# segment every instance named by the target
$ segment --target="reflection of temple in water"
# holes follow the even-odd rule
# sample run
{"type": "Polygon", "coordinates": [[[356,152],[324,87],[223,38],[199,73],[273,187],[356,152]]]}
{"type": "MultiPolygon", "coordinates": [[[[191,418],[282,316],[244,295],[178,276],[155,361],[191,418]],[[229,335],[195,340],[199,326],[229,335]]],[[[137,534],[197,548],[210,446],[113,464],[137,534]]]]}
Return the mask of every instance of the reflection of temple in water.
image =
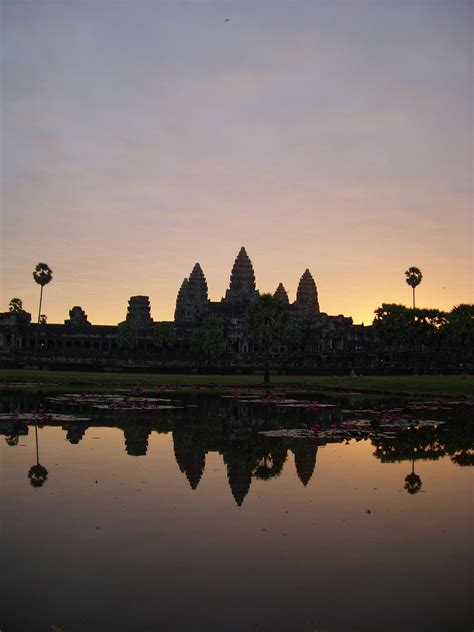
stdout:
{"type": "Polygon", "coordinates": [[[224,448],[221,452],[224,462],[227,467],[227,477],[232,494],[238,506],[241,506],[250,488],[252,476],[253,462],[247,446],[239,446],[244,448],[242,452],[229,445],[224,448]]]}
{"type": "Polygon", "coordinates": [[[204,472],[206,451],[193,436],[192,429],[185,429],[173,430],[173,438],[175,459],[181,472],[185,475],[192,489],[196,489],[204,472]]]}
{"type": "Polygon", "coordinates": [[[142,424],[129,424],[124,428],[125,448],[128,455],[133,456],[144,456],[147,454],[148,444],[148,438],[151,432],[151,424],[142,424]]]}
{"type": "MultiPolygon", "coordinates": [[[[270,438],[256,433],[257,429],[277,425],[283,420],[268,408],[255,413],[253,403],[241,405],[231,399],[219,403],[224,417],[215,417],[213,409],[203,406],[191,416],[185,411],[173,420],[143,421],[124,419],[122,423],[104,419],[97,424],[81,421],[69,422],[63,425],[67,441],[75,445],[79,444],[89,427],[111,427],[123,430],[126,453],[131,456],[146,456],[150,432],[167,433],[172,432],[175,459],[180,471],[184,474],[192,490],[197,489],[204,473],[207,452],[220,454],[227,469],[227,478],[231,492],[237,505],[241,506],[250,489],[253,480],[269,480],[281,474],[289,452],[293,454],[296,473],[304,487],[308,485],[314,473],[319,445],[315,442],[281,437],[270,438]]],[[[473,431],[470,425],[457,424],[451,428],[422,428],[393,437],[372,437],[372,443],[375,448],[374,456],[384,463],[436,459],[449,455],[453,463],[464,466],[474,465],[473,440],[473,431]]],[[[19,436],[29,434],[29,425],[20,421],[5,421],[0,428],[0,434],[4,434],[7,445],[13,448],[19,444],[19,436]]],[[[407,477],[405,488],[412,493],[420,487],[407,477]]]]}
{"type": "MultiPolygon", "coordinates": [[[[317,445],[297,440],[270,440],[259,435],[249,435],[236,440],[231,431],[231,437],[222,437],[217,440],[211,436],[201,436],[199,429],[191,425],[177,425],[172,430],[174,453],[177,465],[188,481],[191,489],[196,490],[204,473],[207,452],[216,452],[221,455],[226,466],[228,483],[237,505],[241,506],[251,487],[252,479],[267,480],[279,476],[287,459],[288,449],[293,453],[297,475],[305,487],[312,477],[316,463],[317,445]]],[[[148,447],[148,440],[153,428],[150,423],[130,423],[123,426],[126,453],[131,456],[146,456],[148,447]]],[[[77,445],[83,437],[88,426],[85,422],[65,425],[67,441],[77,445]]]]}
{"type": "Polygon", "coordinates": [[[72,444],[78,444],[82,439],[88,426],[87,423],[81,422],[74,422],[66,427],[67,434],[66,435],[66,439],[72,444]]]}
{"type": "MultiPolygon", "coordinates": [[[[241,506],[251,487],[252,479],[269,480],[280,475],[287,460],[288,451],[293,452],[296,472],[301,482],[306,486],[312,477],[316,463],[317,445],[303,441],[284,439],[272,439],[249,432],[245,427],[240,434],[234,417],[230,422],[225,433],[211,434],[197,424],[181,424],[184,420],[167,428],[158,428],[151,422],[126,422],[121,426],[111,425],[123,431],[126,454],[134,457],[147,455],[149,437],[152,431],[165,432],[171,430],[172,434],[175,459],[180,471],[185,475],[192,490],[196,490],[204,473],[207,452],[215,452],[221,455],[227,470],[227,478],[231,492],[238,506],[241,506]]],[[[86,422],[77,421],[62,425],[69,443],[76,445],[84,438],[87,428],[92,427],[86,422]]],[[[17,423],[17,432],[3,432],[8,446],[17,446],[19,434],[28,434],[28,425],[17,423]]]]}
{"type": "Polygon", "coordinates": [[[314,472],[318,447],[315,443],[309,443],[305,441],[295,440],[290,443],[290,448],[294,455],[295,465],[298,476],[305,487],[308,484],[314,472]]]}

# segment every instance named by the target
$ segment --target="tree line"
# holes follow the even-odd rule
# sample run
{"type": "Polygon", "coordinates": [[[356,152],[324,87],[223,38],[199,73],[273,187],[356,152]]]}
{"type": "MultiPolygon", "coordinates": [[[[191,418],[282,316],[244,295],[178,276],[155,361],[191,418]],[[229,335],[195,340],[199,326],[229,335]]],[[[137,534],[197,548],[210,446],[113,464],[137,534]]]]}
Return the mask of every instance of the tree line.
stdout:
{"type": "Polygon", "coordinates": [[[385,303],[375,311],[375,318],[373,322],[374,331],[379,341],[388,347],[392,361],[397,351],[408,350],[416,361],[416,355],[421,353],[425,354],[425,361],[429,362],[434,355],[444,351],[449,361],[453,363],[462,363],[467,354],[474,349],[474,304],[460,304],[448,312],[435,309],[409,308],[403,305],[385,303]]]}

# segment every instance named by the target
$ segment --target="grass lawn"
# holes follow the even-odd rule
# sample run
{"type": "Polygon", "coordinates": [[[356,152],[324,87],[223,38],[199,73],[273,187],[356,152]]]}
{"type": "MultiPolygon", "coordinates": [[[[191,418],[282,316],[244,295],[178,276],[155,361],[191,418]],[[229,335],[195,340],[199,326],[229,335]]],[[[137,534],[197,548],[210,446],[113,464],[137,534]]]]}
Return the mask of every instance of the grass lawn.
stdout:
{"type": "MultiPolygon", "coordinates": [[[[60,390],[73,388],[83,390],[101,390],[124,387],[153,387],[163,385],[174,385],[181,390],[198,385],[204,389],[222,387],[263,386],[262,375],[172,375],[129,373],[105,373],[35,370],[20,370],[0,369],[0,389],[8,387],[8,383],[16,383],[34,384],[39,388],[60,390]]],[[[463,375],[435,376],[374,376],[357,378],[330,376],[280,376],[272,376],[272,384],[276,386],[301,387],[307,391],[338,388],[350,390],[369,390],[391,393],[399,393],[426,394],[431,393],[453,395],[474,395],[474,376],[463,375]]]]}

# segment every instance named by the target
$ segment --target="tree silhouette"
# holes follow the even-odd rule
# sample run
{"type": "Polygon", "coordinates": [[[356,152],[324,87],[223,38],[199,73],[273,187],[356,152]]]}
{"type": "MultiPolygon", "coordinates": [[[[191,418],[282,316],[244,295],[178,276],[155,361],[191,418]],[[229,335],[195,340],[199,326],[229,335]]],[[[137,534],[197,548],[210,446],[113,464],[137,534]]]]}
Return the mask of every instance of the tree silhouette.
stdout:
{"type": "Polygon", "coordinates": [[[9,310],[10,312],[19,313],[23,311],[23,307],[22,300],[19,298],[12,298],[9,303],[9,310]]]}
{"type": "Polygon", "coordinates": [[[474,349],[474,304],[461,304],[454,307],[447,316],[448,322],[446,328],[446,338],[450,354],[457,362],[462,362],[472,356],[472,349],[474,349]]]}
{"type": "Polygon", "coordinates": [[[406,278],[406,283],[412,287],[413,293],[413,310],[415,307],[415,289],[421,282],[423,277],[421,272],[419,268],[412,266],[405,272],[406,278]]]}
{"type": "Polygon", "coordinates": [[[19,435],[17,434],[10,434],[5,437],[6,444],[12,447],[15,446],[17,446],[19,442],[19,435]]]}
{"type": "Polygon", "coordinates": [[[117,325],[117,343],[118,347],[124,350],[128,353],[136,347],[138,342],[138,336],[136,327],[132,325],[127,321],[123,321],[117,325]]]}
{"type": "Polygon", "coordinates": [[[162,358],[164,358],[166,349],[172,346],[176,339],[176,331],[173,323],[169,322],[162,322],[160,323],[155,323],[153,333],[153,342],[157,347],[161,348],[162,354],[162,358]]]}
{"type": "Polygon", "coordinates": [[[53,275],[52,271],[46,263],[38,263],[35,268],[33,272],[33,277],[35,282],[39,284],[41,288],[40,292],[40,296],[37,327],[36,333],[35,348],[35,356],[37,352],[39,334],[39,328],[40,322],[42,301],[43,291],[44,286],[48,284],[52,279],[53,275]]]}
{"type": "Polygon", "coordinates": [[[381,341],[390,346],[390,352],[393,362],[393,352],[401,345],[408,341],[409,337],[409,310],[405,306],[396,304],[384,304],[375,310],[375,318],[373,322],[374,330],[381,341]]]}
{"type": "Polygon", "coordinates": [[[283,445],[275,443],[273,446],[264,445],[262,455],[258,457],[252,474],[258,479],[263,480],[267,480],[279,476],[282,471],[285,462],[287,458],[287,448],[283,445]]]}
{"type": "Polygon", "coordinates": [[[421,478],[414,471],[414,463],[415,459],[413,457],[412,462],[412,471],[405,478],[405,482],[404,489],[409,493],[413,495],[420,491],[422,484],[421,478]]]}
{"type": "Polygon", "coordinates": [[[38,435],[37,426],[35,422],[35,430],[36,452],[36,464],[31,467],[28,473],[28,477],[32,486],[36,488],[41,487],[46,481],[48,477],[48,472],[46,468],[39,463],[39,458],[38,435]]]}
{"type": "Polygon", "coordinates": [[[30,481],[30,484],[34,487],[41,487],[46,481],[48,477],[48,472],[45,467],[38,463],[30,468],[28,473],[28,477],[30,481]]]}
{"type": "Polygon", "coordinates": [[[251,304],[246,313],[245,320],[246,327],[248,331],[252,336],[258,349],[264,354],[264,384],[270,384],[270,373],[269,369],[270,361],[270,352],[272,345],[287,342],[290,334],[288,309],[280,300],[276,299],[270,294],[262,294],[251,304]]]}
{"type": "Polygon", "coordinates": [[[223,352],[225,348],[225,344],[224,323],[222,319],[217,317],[211,316],[204,321],[199,327],[194,330],[191,341],[191,347],[193,351],[204,353],[207,360],[216,355],[223,352]]]}

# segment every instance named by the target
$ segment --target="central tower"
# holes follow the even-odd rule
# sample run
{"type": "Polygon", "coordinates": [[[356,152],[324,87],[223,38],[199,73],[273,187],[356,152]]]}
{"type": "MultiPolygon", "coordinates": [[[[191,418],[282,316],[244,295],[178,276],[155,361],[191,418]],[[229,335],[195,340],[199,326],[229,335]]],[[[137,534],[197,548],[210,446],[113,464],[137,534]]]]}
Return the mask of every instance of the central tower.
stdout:
{"type": "Polygon", "coordinates": [[[251,302],[258,294],[256,287],[255,277],[253,267],[250,259],[244,247],[242,247],[239,252],[233,266],[230,279],[230,284],[225,296],[224,301],[230,304],[243,304],[251,302]]]}

